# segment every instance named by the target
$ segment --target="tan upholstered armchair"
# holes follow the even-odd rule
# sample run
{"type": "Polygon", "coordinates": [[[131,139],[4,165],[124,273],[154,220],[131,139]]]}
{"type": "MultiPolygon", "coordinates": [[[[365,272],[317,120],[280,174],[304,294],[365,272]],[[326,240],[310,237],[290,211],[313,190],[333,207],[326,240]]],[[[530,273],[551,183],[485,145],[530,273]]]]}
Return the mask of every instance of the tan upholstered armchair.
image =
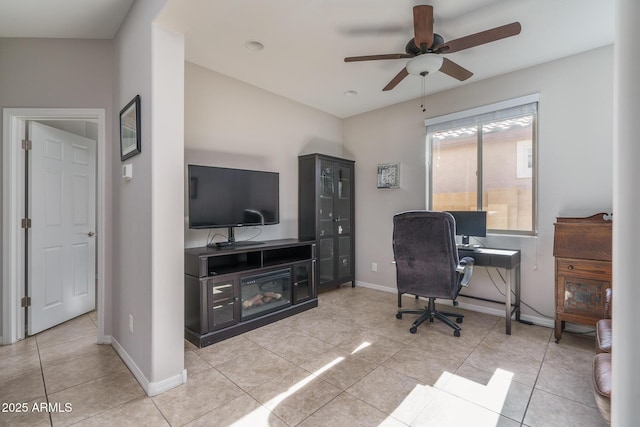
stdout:
{"type": "Polygon", "coordinates": [[[593,376],[594,394],[597,405],[603,417],[610,423],[611,411],[611,394],[612,366],[611,362],[612,340],[612,323],[611,319],[612,307],[612,298],[611,287],[606,290],[605,318],[598,321],[596,325],[596,349],[597,353],[594,358],[593,367],[593,376]]]}

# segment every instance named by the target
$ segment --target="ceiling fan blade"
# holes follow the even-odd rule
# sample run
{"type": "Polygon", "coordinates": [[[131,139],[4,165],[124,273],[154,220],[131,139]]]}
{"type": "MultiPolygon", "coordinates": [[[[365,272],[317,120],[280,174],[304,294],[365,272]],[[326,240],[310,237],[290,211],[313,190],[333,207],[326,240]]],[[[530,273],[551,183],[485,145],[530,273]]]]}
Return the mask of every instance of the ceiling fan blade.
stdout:
{"type": "Polygon", "coordinates": [[[414,42],[416,47],[420,49],[422,45],[426,45],[423,51],[424,52],[433,45],[433,7],[428,5],[421,5],[419,6],[414,6],[413,10],[414,28],[414,42]]]}
{"type": "Polygon", "coordinates": [[[443,62],[441,68],[438,70],[460,81],[463,81],[471,77],[473,73],[450,60],[446,58],[443,58],[443,62]]]}
{"type": "Polygon", "coordinates": [[[415,55],[407,54],[384,54],[382,55],[371,55],[351,57],[347,57],[343,60],[346,62],[366,61],[373,60],[381,60],[394,59],[411,58],[415,55]]]}
{"type": "Polygon", "coordinates": [[[396,87],[407,75],[408,77],[408,72],[405,67],[381,90],[386,91],[387,91],[392,89],[396,87]]]}
{"type": "Polygon", "coordinates": [[[491,29],[446,42],[434,49],[438,53],[452,53],[498,40],[517,35],[521,30],[521,26],[519,22],[513,22],[513,23],[491,29]]]}

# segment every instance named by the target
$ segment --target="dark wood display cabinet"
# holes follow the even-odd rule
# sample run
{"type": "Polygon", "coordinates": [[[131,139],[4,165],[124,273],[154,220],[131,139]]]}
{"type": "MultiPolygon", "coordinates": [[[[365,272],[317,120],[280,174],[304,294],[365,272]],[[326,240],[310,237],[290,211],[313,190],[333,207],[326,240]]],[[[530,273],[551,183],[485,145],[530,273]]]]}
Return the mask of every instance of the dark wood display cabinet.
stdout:
{"type": "Polygon", "coordinates": [[[185,337],[200,348],[317,306],[317,298],[315,286],[316,244],[312,241],[300,241],[296,239],[285,239],[240,246],[191,248],[185,250],[185,337]]]}
{"type": "Polygon", "coordinates": [[[554,245],[556,301],[555,326],[555,339],[558,343],[567,322],[581,324],[595,327],[596,322],[605,317],[606,288],[612,288],[612,223],[607,214],[601,213],[585,218],[558,218],[555,224],[554,245]]]}
{"type": "Polygon", "coordinates": [[[354,161],[318,154],[299,156],[299,239],[304,240],[316,240],[318,249],[317,254],[318,266],[316,273],[316,281],[319,290],[335,287],[350,281],[353,287],[355,283],[355,269],[354,264],[355,250],[354,209],[354,161]]]}

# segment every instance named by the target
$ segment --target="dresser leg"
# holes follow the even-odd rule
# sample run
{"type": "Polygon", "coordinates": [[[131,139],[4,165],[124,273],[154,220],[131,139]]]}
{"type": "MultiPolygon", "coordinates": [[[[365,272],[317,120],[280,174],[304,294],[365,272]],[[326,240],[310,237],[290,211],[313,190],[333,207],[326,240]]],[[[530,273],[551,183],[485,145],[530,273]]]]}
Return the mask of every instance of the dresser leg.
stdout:
{"type": "Polygon", "coordinates": [[[565,321],[561,321],[557,318],[555,321],[555,343],[559,343],[560,340],[562,335],[562,332],[565,326],[565,321]]]}

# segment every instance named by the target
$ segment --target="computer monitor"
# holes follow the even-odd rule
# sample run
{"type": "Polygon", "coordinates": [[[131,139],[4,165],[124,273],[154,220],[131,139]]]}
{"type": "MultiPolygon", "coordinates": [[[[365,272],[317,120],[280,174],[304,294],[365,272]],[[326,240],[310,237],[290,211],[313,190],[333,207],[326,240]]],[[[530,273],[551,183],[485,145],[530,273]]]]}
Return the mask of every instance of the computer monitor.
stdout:
{"type": "Polygon", "coordinates": [[[484,237],[486,236],[486,211],[447,211],[454,217],[456,226],[456,235],[462,236],[462,245],[469,246],[469,236],[484,237]]]}

